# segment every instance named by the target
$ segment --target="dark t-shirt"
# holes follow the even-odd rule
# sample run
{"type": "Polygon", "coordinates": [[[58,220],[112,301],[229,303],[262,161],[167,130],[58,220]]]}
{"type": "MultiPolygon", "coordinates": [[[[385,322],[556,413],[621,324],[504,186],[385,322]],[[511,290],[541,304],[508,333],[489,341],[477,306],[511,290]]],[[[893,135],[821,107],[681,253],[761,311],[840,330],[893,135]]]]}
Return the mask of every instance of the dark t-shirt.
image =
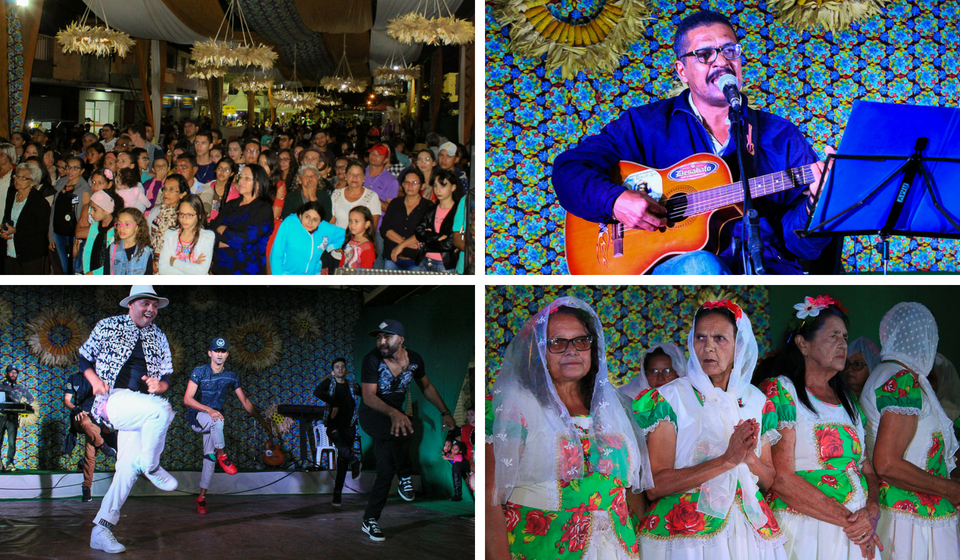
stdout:
{"type": "MultiPolygon", "coordinates": [[[[238,389],[242,388],[239,375],[234,372],[225,369],[219,373],[214,373],[209,364],[194,368],[189,380],[197,384],[198,388],[194,398],[203,405],[222,412],[227,397],[238,389]]],[[[199,427],[196,417],[199,411],[191,408],[188,411],[188,418],[191,425],[199,427]]]]}
{"type": "Polygon", "coordinates": [[[90,413],[95,397],[90,384],[87,380],[83,373],[75,373],[69,377],[64,387],[64,393],[72,395],[72,401],[75,406],[79,406],[85,412],[90,413]]]}
{"type": "Polygon", "coordinates": [[[195,175],[196,180],[201,183],[208,183],[216,178],[215,175],[215,163],[212,162],[205,165],[198,165],[198,170],[195,175]]]}
{"type": "MultiPolygon", "coordinates": [[[[405,239],[415,234],[417,225],[421,222],[423,217],[435,204],[423,198],[408,216],[403,196],[399,196],[391,201],[382,217],[379,229],[383,238],[383,254],[385,259],[390,257],[391,253],[398,244],[386,237],[386,232],[392,230],[405,239]]],[[[409,247],[400,252],[402,256],[414,260],[417,256],[417,250],[409,247]]]]}
{"type": "Polygon", "coordinates": [[[338,383],[331,377],[320,383],[313,394],[328,406],[339,408],[336,417],[327,421],[327,427],[337,430],[345,429],[350,427],[352,422],[355,405],[354,395],[351,394],[349,382],[338,383]],[[336,385],[333,397],[328,395],[331,382],[336,385]]]}
{"type": "MultiPolygon", "coordinates": [[[[422,379],[425,375],[425,367],[422,358],[415,352],[407,350],[409,358],[409,365],[407,369],[395,377],[381,358],[379,349],[375,348],[364,357],[361,368],[361,383],[377,383],[377,396],[390,406],[402,411],[408,386],[415,379],[422,379]]],[[[361,401],[360,410],[373,411],[366,404],[361,401]]]]}
{"type": "Polygon", "coordinates": [[[114,389],[119,389],[126,388],[136,392],[148,393],[147,385],[141,378],[147,374],[147,368],[142,344],[142,340],[139,337],[127,362],[123,365],[118,375],[114,384],[114,389]]]}

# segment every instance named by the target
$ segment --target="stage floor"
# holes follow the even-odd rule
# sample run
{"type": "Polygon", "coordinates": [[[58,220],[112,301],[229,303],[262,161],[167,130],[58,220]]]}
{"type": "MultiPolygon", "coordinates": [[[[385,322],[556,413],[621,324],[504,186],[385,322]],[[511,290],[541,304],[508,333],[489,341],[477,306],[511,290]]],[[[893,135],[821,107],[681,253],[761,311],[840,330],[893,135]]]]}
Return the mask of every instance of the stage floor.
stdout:
{"type": "MultiPolygon", "coordinates": [[[[344,494],[342,508],[333,508],[330,495],[292,496],[208,496],[208,515],[197,515],[194,496],[130,497],[123,508],[121,520],[113,532],[127,550],[120,559],[204,560],[256,558],[260,559],[305,560],[319,558],[347,558],[351,560],[430,559],[472,558],[474,553],[475,516],[474,501],[418,500],[411,503],[403,502],[394,493],[383,512],[379,523],[387,540],[373,543],[359,528],[367,499],[366,495],[344,494]]],[[[88,547],[92,523],[100,505],[100,498],[84,504],[77,499],[4,501],[0,506],[0,550],[4,559],[84,559],[117,557],[88,547]]]]}

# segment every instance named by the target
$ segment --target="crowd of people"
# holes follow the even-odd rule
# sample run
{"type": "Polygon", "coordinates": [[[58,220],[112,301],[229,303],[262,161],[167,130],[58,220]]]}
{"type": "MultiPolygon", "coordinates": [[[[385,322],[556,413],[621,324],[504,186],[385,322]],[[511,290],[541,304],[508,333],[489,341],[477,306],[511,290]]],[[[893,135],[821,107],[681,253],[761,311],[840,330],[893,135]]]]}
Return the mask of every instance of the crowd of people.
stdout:
{"type": "Polygon", "coordinates": [[[848,343],[849,312],[827,295],[807,298],[797,305],[777,350],[759,362],[757,339],[745,310],[728,300],[706,302],[697,309],[687,339],[688,360],[674,343],[653,344],[643,357],[639,377],[617,390],[609,381],[603,324],[592,307],[573,297],[560,298],[539,311],[510,342],[486,409],[487,558],[799,559],[923,559],[960,557],[957,508],[960,504],[960,471],[956,470],[960,408],[960,380],[953,365],[937,351],[939,333],[933,314],[920,303],[899,303],[886,313],[879,326],[880,349],[866,337],[848,343]]]}
{"type": "Polygon", "coordinates": [[[465,147],[431,133],[420,142],[390,121],[382,129],[368,124],[335,123],[325,127],[292,123],[273,127],[245,129],[239,137],[226,138],[208,123],[189,118],[180,123],[165,123],[158,145],[151,126],[139,122],[122,128],[107,123],[96,133],[79,129],[49,134],[42,129],[14,133],[9,140],[0,138],[0,202],[4,203],[0,242],[6,258],[0,261],[0,271],[8,274],[330,274],[339,267],[464,273],[469,208],[462,198],[471,190],[465,147]]]}

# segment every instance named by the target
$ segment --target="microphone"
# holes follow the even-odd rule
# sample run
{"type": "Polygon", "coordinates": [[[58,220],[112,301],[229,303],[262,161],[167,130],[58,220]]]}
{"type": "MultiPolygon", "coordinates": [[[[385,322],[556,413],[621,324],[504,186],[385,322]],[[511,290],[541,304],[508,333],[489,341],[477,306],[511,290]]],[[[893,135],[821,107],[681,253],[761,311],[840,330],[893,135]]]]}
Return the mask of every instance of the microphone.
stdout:
{"type": "Polygon", "coordinates": [[[733,109],[739,111],[741,108],[741,100],[738,89],[736,76],[732,74],[725,74],[716,80],[716,85],[723,93],[725,97],[733,109]]]}

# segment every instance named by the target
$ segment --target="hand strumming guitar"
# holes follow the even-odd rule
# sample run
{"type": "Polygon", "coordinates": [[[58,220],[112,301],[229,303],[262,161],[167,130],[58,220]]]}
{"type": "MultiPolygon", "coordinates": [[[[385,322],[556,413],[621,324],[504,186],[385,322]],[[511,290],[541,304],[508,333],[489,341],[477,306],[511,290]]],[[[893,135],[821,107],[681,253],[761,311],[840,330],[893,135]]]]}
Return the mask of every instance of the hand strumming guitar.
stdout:
{"type": "Polygon", "coordinates": [[[620,195],[615,202],[614,209],[614,217],[625,226],[629,228],[651,231],[666,226],[666,208],[655,201],[644,192],[627,190],[620,195]]]}

